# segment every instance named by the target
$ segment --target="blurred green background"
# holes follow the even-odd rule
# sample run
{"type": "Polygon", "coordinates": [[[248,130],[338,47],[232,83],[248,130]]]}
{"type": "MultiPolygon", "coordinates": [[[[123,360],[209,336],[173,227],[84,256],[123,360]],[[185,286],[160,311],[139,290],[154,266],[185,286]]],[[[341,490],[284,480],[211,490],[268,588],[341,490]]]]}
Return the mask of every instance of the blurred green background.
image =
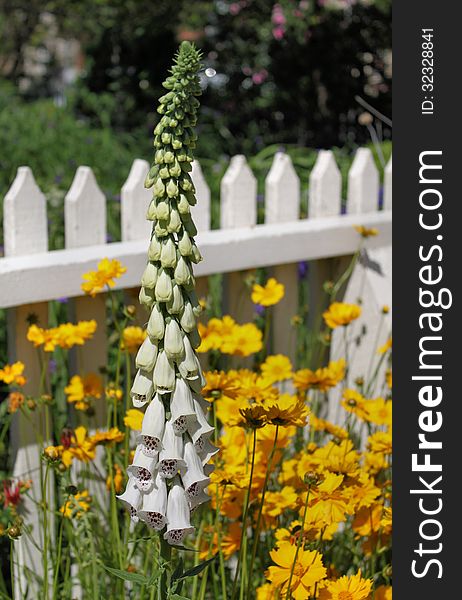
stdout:
{"type": "Polygon", "coordinates": [[[0,0],[0,198],[8,191],[18,166],[28,164],[47,197],[50,209],[50,239],[53,248],[63,247],[62,203],[78,165],[91,165],[110,205],[109,240],[119,239],[119,192],[135,156],[151,161],[152,131],[157,119],[156,104],[173,54],[182,39],[193,40],[204,53],[204,70],[201,76],[203,92],[197,153],[212,191],[217,191],[230,154],[246,153],[261,185],[276,150],[283,148],[291,153],[304,187],[318,148],[335,148],[341,171],[346,174],[356,145],[373,143],[379,169],[390,152],[391,129],[381,120],[369,115],[357,100],[358,95],[381,113],[391,118],[391,0],[244,0],[232,1],[135,0],[0,0]]]}

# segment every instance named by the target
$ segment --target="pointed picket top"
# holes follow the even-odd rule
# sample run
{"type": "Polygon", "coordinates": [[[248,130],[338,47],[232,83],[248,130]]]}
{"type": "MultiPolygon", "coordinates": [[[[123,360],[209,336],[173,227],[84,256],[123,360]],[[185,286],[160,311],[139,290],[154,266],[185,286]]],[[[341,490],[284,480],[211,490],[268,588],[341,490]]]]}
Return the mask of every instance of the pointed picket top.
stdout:
{"type": "Polygon", "coordinates": [[[341,175],[334,156],[331,150],[320,150],[318,154],[317,159],[309,179],[309,193],[308,214],[309,218],[315,218],[333,216],[339,215],[341,210],[341,175]]]}
{"type": "Polygon", "coordinates": [[[37,184],[30,168],[25,165],[18,168],[16,176],[4,199],[3,217],[4,227],[4,250],[5,256],[16,256],[46,252],[48,248],[48,241],[46,199],[37,184]]]}
{"type": "Polygon", "coordinates": [[[191,177],[196,190],[197,203],[191,210],[192,216],[198,231],[205,231],[210,230],[211,222],[211,193],[208,185],[204,177],[201,166],[196,159],[192,164],[191,177]]]}
{"type": "Polygon", "coordinates": [[[390,157],[389,161],[386,166],[384,172],[384,184],[383,207],[384,210],[392,210],[392,157],[390,157]]]}
{"type": "Polygon", "coordinates": [[[121,189],[121,233],[122,241],[149,240],[152,227],[152,223],[146,219],[147,210],[152,197],[152,191],[144,187],[145,180],[150,168],[148,161],[140,159],[135,159],[130,170],[128,177],[121,189]]]}
{"type": "Polygon", "coordinates": [[[97,182],[91,168],[87,166],[79,166],[71,186],[65,197],[64,217],[65,223],[65,248],[72,248],[102,244],[106,243],[106,199],[97,182]]]}
{"type": "Polygon", "coordinates": [[[365,213],[378,210],[379,180],[379,175],[370,149],[366,148],[359,148],[356,153],[354,160],[349,172],[348,179],[347,213],[352,214],[365,213]]]}
{"type": "Polygon", "coordinates": [[[230,164],[221,182],[221,229],[246,227],[255,225],[257,220],[256,203],[257,181],[246,161],[244,155],[236,155],[231,159],[230,164]]]}
{"type": "Polygon", "coordinates": [[[265,181],[265,223],[271,223],[295,221],[299,219],[300,201],[300,182],[296,173],[289,155],[281,152],[277,152],[274,157],[270,170],[265,181]]]}

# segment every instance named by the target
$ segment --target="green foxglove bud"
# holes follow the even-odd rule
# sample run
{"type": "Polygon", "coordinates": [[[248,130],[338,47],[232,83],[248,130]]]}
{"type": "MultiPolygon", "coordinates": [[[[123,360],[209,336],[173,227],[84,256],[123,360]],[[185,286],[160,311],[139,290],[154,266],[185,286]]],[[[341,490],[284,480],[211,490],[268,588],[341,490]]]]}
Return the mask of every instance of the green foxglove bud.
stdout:
{"type": "Polygon", "coordinates": [[[170,151],[165,151],[163,159],[165,164],[170,164],[174,162],[175,158],[175,157],[174,153],[170,151]]]}
{"type": "Polygon", "coordinates": [[[165,186],[161,178],[158,178],[156,182],[153,187],[153,192],[154,196],[158,198],[162,198],[165,194],[165,186]]]}
{"type": "Polygon", "coordinates": [[[162,149],[160,149],[156,151],[154,161],[156,165],[160,165],[164,163],[164,150],[162,149]]]}
{"type": "Polygon", "coordinates": [[[162,270],[158,278],[155,288],[155,297],[158,302],[168,302],[172,299],[173,293],[172,285],[172,281],[166,270],[162,270]]]}
{"type": "Polygon", "coordinates": [[[157,203],[156,212],[156,216],[158,220],[168,220],[170,212],[170,207],[168,202],[166,201],[161,201],[157,203]]]}
{"type": "Polygon", "coordinates": [[[146,216],[146,219],[150,221],[155,221],[157,217],[157,209],[155,200],[152,200],[149,205],[146,216]]]}
{"type": "Polygon", "coordinates": [[[196,327],[196,320],[191,303],[187,300],[184,305],[184,308],[181,316],[180,323],[184,331],[188,332],[192,332],[196,327]]]}
{"type": "Polygon", "coordinates": [[[155,383],[156,390],[158,394],[165,394],[173,391],[175,387],[175,369],[173,364],[164,351],[160,349],[156,362],[153,374],[153,380],[155,383]]]}
{"type": "Polygon", "coordinates": [[[162,246],[159,240],[154,236],[151,241],[150,244],[148,251],[148,256],[149,260],[153,261],[157,261],[160,260],[162,246]]]}
{"type": "Polygon", "coordinates": [[[182,256],[190,256],[192,252],[192,244],[189,236],[187,232],[183,231],[181,238],[178,243],[178,247],[182,256]]]}
{"type": "Polygon", "coordinates": [[[189,283],[191,278],[191,273],[186,261],[181,255],[178,261],[174,272],[174,276],[175,282],[179,285],[185,285],[189,283]]]}
{"type": "Polygon", "coordinates": [[[148,189],[154,184],[156,180],[158,175],[159,169],[157,165],[153,165],[148,173],[145,180],[144,187],[148,189]]]}
{"type": "Polygon", "coordinates": [[[182,223],[179,212],[174,208],[170,211],[170,216],[167,227],[167,230],[172,233],[176,233],[179,232],[182,226],[182,223]]]}
{"type": "Polygon", "coordinates": [[[139,295],[139,302],[149,310],[153,304],[155,300],[154,295],[154,290],[151,290],[141,287],[139,295]]]}
{"type": "Polygon", "coordinates": [[[180,199],[177,205],[178,210],[181,215],[189,215],[190,213],[190,204],[184,194],[180,194],[180,199]]]}
{"type": "Polygon", "coordinates": [[[169,168],[169,173],[171,177],[173,177],[178,178],[181,174],[182,170],[178,161],[176,160],[175,159],[174,165],[169,168]]]}
{"type": "Polygon", "coordinates": [[[195,264],[197,264],[202,261],[202,256],[199,251],[196,245],[194,244],[192,244],[192,255],[190,258],[191,261],[195,264]]]}
{"type": "Polygon", "coordinates": [[[146,338],[140,347],[136,356],[135,363],[137,368],[142,369],[149,372],[153,371],[156,361],[158,350],[157,343],[153,343],[149,337],[146,338]]]}
{"type": "Polygon", "coordinates": [[[164,132],[166,133],[162,133],[161,138],[162,143],[165,144],[169,144],[171,141],[171,135],[172,134],[164,132]]]}
{"type": "Polygon", "coordinates": [[[191,380],[198,378],[198,375],[200,370],[200,366],[191,344],[187,335],[183,340],[185,352],[184,358],[178,362],[178,369],[181,375],[184,379],[191,380]]]}
{"type": "Polygon", "coordinates": [[[165,324],[163,314],[161,309],[157,302],[155,303],[152,308],[151,314],[148,323],[147,328],[147,332],[152,341],[155,342],[163,339],[165,331],[165,324]]]}
{"type": "Polygon", "coordinates": [[[175,268],[177,261],[177,250],[174,241],[170,235],[162,244],[162,248],[161,255],[160,259],[162,267],[167,268],[175,268]]]}
{"type": "Polygon", "coordinates": [[[167,221],[163,220],[156,222],[156,224],[154,230],[155,235],[159,238],[165,237],[169,235],[169,232],[167,228],[167,221]]]}
{"type": "Polygon", "coordinates": [[[171,301],[167,303],[167,310],[169,314],[179,314],[183,310],[184,302],[183,297],[180,286],[178,286],[174,281],[173,286],[173,296],[171,301]]]}
{"type": "Polygon", "coordinates": [[[141,280],[141,283],[144,288],[150,289],[154,289],[156,285],[158,276],[158,270],[156,266],[151,262],[149,262],[146,267],[141,280]]]}
{"type": "Polygon", "coordinates": [[[176,138],[172,140],[172,146],[174,149],[175,150],[179,150],[182,146],[183,145],[181,140],[177,138],[176,138]]]}
{"type": "Polygon", "coordinates": [[[163,167],[159,169],[159,177],[161,177],[163,179],[168,179],[170,176],[170,172],[168,167],[167,166],[163,166],[163,167]]]}
{"type": "Polygon", "coordinates": [[[171,178],[167,185],[166,189],[168,197],[173,198],[177,196],[179,192],[178,187],[174,180],[172,179],[171,178]]]}
{"type": "Polygon", "coordinates": [[[202,308],[197,297],[195,290],[190,290],[192,291],[188,291],[188,297],[193,309],[193,312],[196,317],[199,317],[202,311],[202,308]]]}
{"type": "Polygon", "coordinates": [[[184,349],[183,338],[178,323],[174,318],[170,318],[166,324],[164,340],[164,350],[167,356],[172,360],[180,360],[184,355],[184,349]]]}

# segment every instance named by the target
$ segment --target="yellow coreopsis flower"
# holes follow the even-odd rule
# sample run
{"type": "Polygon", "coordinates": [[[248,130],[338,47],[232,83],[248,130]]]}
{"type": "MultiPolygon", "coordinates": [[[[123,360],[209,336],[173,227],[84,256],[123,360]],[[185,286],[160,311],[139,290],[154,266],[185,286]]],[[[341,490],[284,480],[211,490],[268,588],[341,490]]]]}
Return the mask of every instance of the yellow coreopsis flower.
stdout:
{"type": "Polygon", "coordinates": [[[62,450],[62,461],[64,465],[68,467],[72,463],[73,457],[83,462],[88,462],[93,460],[96,455],[95,444],[87,435],[87,429],[82,426],[78,426],[75,430],[70,439],[70,445],[62,450]]]}
{"type": "Polygon", "coordinates": [[[288,542],[281,542],[276,549],[269,553],[275,565],[269,567],[265,573],[266,578],[275,586],[281,589],[283,599],[286,595],[291,573],[292,571],[292,579],[290,585],[290,593],[295,600],[305,600],[313,595],[315,586],[326,577],[326,570],[322,562],[322,555],[314,551],[307,551],[300,547],[295,561],[296,550],[296,546],[288,542]]]}
{"type": "Polygon", "coordinates": [[[207,384],[202,390],[203,397],[211,402],[218,399],[223,398],[233,399],[237,397],[239,390],[238,384],[236,380],[223,371],[209,371],[204,373],[207,384]]]}
{"type": "Polygon", "coordinates": [[[45,352],[52,352],[58,344],[58,340],[56,334],[57,328],[49,329],[44,329],[32,323],[28,329],[26,338],[33,343],[35,347],[43,346],[45,352]]]}
{"type": "Polygon", "coordinates": [[[382,585],[377,588],[376,589],[374,593],[374,600],[392,600],[392,586],[388,586],[382,585]]]}
{"type": "Polygon", "coordinates": [[[377,432],[368,437],[368,447],[370,451],[376,453],[391,454],[392,450],[392,433],[388,431],[388,432],[377,431],[377,432]]]}
{"type": "Polygon", "coordinates": [[[339,326],[346,326],[359,317],[361,313],[361,307],[355,304],[349,304],[341,302],[334,302],[329,306],[328,310],[323,313],[323,317],[326,325],[332,329],[334,329],[339,326]]]}
{"type": "Polygon", "coordinates": [[[256,600],[273,600],[276,596],[277,588],[270,583],[265,583],[257,588],[256,591],[257,597],[256,595],[256,600]]]}
{"type": "Polygon", "coordinates": [[[314,457],[324,469],[333,473],[339,473],[352,476],[358,472],[359,466],[359,454],[355,449],[353,443],[350,439],[343,439],[339,445],[332,441],[314,451],[314,457]]]}
{"type": "Polygon", "coordinates": [[[348,433],[345,429],[326,420],[319,418],[312,414],[310,417],[310,427],[316,431],[321,431],[329,434],[339,439],[344,439],[348,438],[348,433]]]}
{"type": "Polygon", "coordinates": [[[136,353],[143,342],[147,336],[147,332],[138,326],[128,326],[123,330],[122,337],[121,348],[128,351],[130,353],[136,353]]]}
{"type": "Polygon", "coordinates": [[[263,516],[276,517],[284,513],[284,511],[291,510],[296,507],[298,499],[298,495],[293,487],[289,486],[285,486],[279,491],[267,491],[265,497],[265,502],[263,506],[263,516]]]}
{"type": "Polygon", "coordinates": [[[312,490],[309,505],[309,509],[311,513],[311,518],[317,521],[322,521],[327,525],[344,521],[349,510],[349,499],[345,492],[339,488],[343,482],[344,476],[328,473],[324,480],[312,490]]]}
{"type": "Polygon", "coordinates": [[[56,344],[65,349],[69,349],[76,345],[83,345],[87,340],[91,339],[97,328],[97,324],[95,320],[91,320],[89,321],[80,321],[76,324],[68,323],[63,324],[54,329],[56,338],[56,344]]]}
{"type": "Polygon", "coordinates": [[[391,426],[392,422],[392,401],[379,398],[365,401],[364,408],[366,413],[364,419],[377,425],[382,425],[391,426]]]}
{"type": "Polygon", "coordinates": [[[26,379],[23,375],[23,373],[25,366],[22,362],[18,361],[10,365],[6,364],[0,371],[0,381],[2,381],[8,385],[12,384],[22,386],[26,383],[26,379]]]}
{"type": "Polygon", "coordinates": [[[144,413],[137,409],[128,409],[124,417],[124,425],[130,429],[136,431],[141,431],[142,427],[142,422],[144,417],[144,413]]]}
{"type": "Polygon", "coordinates": [[[362,394],[355,390],[351,389],[344,389],[343,392],[343,396],[341,402],[341,406],[348,412],[355,414],[358,418],[362,419],[366,419],[367,414],[365,406],[366,406],[366,400],[362,394]]]}
{"type": "Polygon", "coordinates": [[[303,369],[296,372],[294,376],[294,386],[300,391],[305,391],[309,389],[318,389],[322,391],[326,391],[331,388],[336,386],[345,376],[345,368],[346,364],[344,358],[337,361],[330,361],[328,365],[313,371],[309,369],[303,369]]]}
{"type": "Polygon", "coordinates": [[[292,378],[292,364],[290,360],[287,356],[281,354],[268,356],[266,359],[261,365],[261,372],[264,379],[270,383],[273,383],[292,378]]]}
{"type": "Polygon", "coordinates": [[[120,261],[113,259],[103,258],[98,264],[97,271],[91,271],[81,276],[84,281],[81,285],[81,289],[87,294],[93,297],[99,292],[103,290],[106,285],[110,288],[115,286],[114,280],[120,277],[127,269],[121,265],[120,261]]]}
{"type": "Polygon", "coordinates": [[[363,578],[360,570],[358,573],[352,576],[344,576],[334,581],[327,582],[326,587],[322,589],[319,598],[322,600],[367,600],[372,589],[372,580],[363,578]]]}
{"type": "Polygon", "coordinates": [[[355,225],[354,228],[361,236],[361,237],[365,238],[372,237],[378,235],[378,229],[374,228],[368,228],[362,225],[355,225]]]}
{"type": "Polygon", "coordinates": [[[278,399],[274,401],[272,399],[267,406],[267,419],[268,423],[285,427],[293,425],[303,427],[306,423],[307,418],[309,414],[309,410],[303,401],[296,397],[288,394],[281,394],[278,399]]]}
{"type": "Polygon", "coordinates": [[[260,351],[263,346],[261,330],[252,323],[249,323],[241,325],[235,325],[230,335],[225,337],[219,349],[224,353],[245,357],[260,351]]]}
{"type": "Polygon", "coordinates": [[[95,434],[90,437],[90,441],[95,445],[102,444],[110,444],[117,443],[123,441],[125,434],[116,427],[113,427],[106,431],[101,431],[97,430],[95,434]]]}
{"type": "Polygon", "coordinates": [[[253,285],[251,296],[252,302],[267,307],[277,304],[283,297],[285,292],[285,287],[274,278],[270,278],[264,286],[257,284],[253,285]]]}
{"type": "Polygon", "coordinates": [[[368,536],[378,531],[381,526],[381,521],[383,514],[383,505],[378,502],[369,507],[363,507],[356,512],[352,526],[353,530],[360,536],[368,536]]]}
{"type": "Polygon", "coordinates": [[[8,404],[8,413],[12,414],[16,413],[20,408],[20,407],[24,405],[25,400],[25,396],[20,392],[14,391],[9,394],[7,398],[8,404]]]}
{"type": "Polygon", "coordinates": [[[72,377],[68,386],[64,387],[64,391],[67,396],[67,402],[74,404],[77,410],[87,410],[89,406],[88,398],[93,398],[100,399],[104,388],[103,387],[101,379],[96,373],[89,373],[83,377],[83,378],[77,375],[72,377]]]}
{"type": "Polygon", "coordinates": [[[60,512],[63,513],[64,517],[69,518],[77,517],[78,519],[85,512],[89,512],[90,506],[91,498],[87,490],[81,492],[74,495],[60,508],[60,512]]]}
{"type": "MultiPolygon", "coordinates": [[[[119,494],[123,488],[124,478],[122,470],[118,464],[114,464],[114,474],[113,479],[114,489],[115,493],[119,494]]],[[[112,478],[109,474],[106,480],[106,488],[111,491],[112,483],[112,478]]]]}

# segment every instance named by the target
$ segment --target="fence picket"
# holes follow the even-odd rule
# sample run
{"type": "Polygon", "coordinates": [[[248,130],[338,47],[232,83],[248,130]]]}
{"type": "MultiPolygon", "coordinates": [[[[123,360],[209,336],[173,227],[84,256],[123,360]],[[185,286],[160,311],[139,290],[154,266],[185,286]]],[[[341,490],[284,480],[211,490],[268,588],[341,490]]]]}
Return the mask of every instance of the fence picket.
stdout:
{"type": "Polygon", "coordinates": [[[341,175],[333,154],[332,150],[321,150],[318,155],[315,165],[310,175],[309,182],[309,193],[308,214],[310,218],[333,216],[340,214],[341,204],[341,175]]]}
{"type": "MultiPolygon", "coordinates": [[[[220,220],[222,229],[230,229],[255,226],[257,218],[256,205],[257,181],[243,155],[237,155],[232,158],[229,166],[221,182],[221,211],[220,220]]],[[[249,290],[245,283],[245,279],[248,274],[247,270],[234,273],[225,276],[224,287],[225,291],[223,304],[225,312],[232,315],[239,323],[253,318],[253,306],[251,302],[249,290]]]]}
{"type": "MultiPolygon", "coordinates": [[[[300,206],[300,182],[289,155],[278,152],[274,157],[272,165],[265,182],[265,223],[279,223],[299,220],[300,206]]],[[[276,353],[285,353],[293,360],[295,356],[295,334],[290,322],[291,317],[298,313],[298,268],[296,264],[289,264],[277,266],[273,269],[273,276],[285,286],[285,294],[283,299],[274,307],[273,334],[273,348],[276,353]]]]}
{"type": "MultiPolygon", "coordinates": [[[[30,167],[18,167],[16,178],[5,197],[3,211],[5,256],[21,256],[48,251],[48,240],[46,206],[45,197],[36,183],[30,167]]],[[[40,415],[33,413],[30,420],[25,419],[21,413],[17,413],[12,423],[10,442],[12,451],[13,477],[25,480],[32,479],[31,498],[25,496],[21,507],[28,515],[28,523],[32,529],[32,535],[37,536],[41,528],[39,513],[36,509],[36,503],[41,501],[39,471],[41,450],[37,445],[35,429],[43,434],[40,425],[40,415]]],[[[10,362],[21,360],[26,366],[27,383],[24,387],[24,393],[36,396],[39,385],[41,371],[36,349],[26,338],[30,318],[32,314],[39,324],[46,326],[48,321],[48,303],[43,302],[34,304],[27,304],[7,310],[8,358],[10,362]]],[[[29,543],[26,536],[14,541],[14,548],[17,554],[15,568],[17,569],[15,597],[20,597],[20,588],[24,589],[26,582],[23,566],[39,576],[43,576],[42,559],[41,553],[29,543]]],[[[53,485],[51,476],[48,488],[49,499],[52,504],[53,485]]],[[[38,587],[34,586],[29,592],[38,595],[38,587]]]]}
{"type": "Polygon", "coordinates": [[[370,148],[359,148],[357,151],[348,175],[347,212],[350,214],[364,213],[378,210],[379,178],[379,174],[374,161],[370,148]]]}
{"type": "Polygon", "coordinates": [[[145,178],[149,170],[149,163],[141,159],[135,159],[130,170],[128,177],[121,189],[121,237],[123,241],[142,240],[146,240],[147,246],[149,240],[152,226],[151,222],[146,220],[146,212],[153,193],[144,187],[145,178]]]}
{"type": "MultiPolygon", "coordinates": [[[[106,200],[96,181],[93,171],[89,167],[81,166],[77,171],[71,186],[65,198],[65,248],[76,248],[99,244],[106,244],[106,200]]],[[[76,321],[94,319],[98,322],[98,327],[92,339],[88,341],[74,358],[73,370],[80,374],[96,373],[107,364],[107,341],[105,327],[106,317],[105,294],[99,294],[94,298],[81,296],[73,300],[71,306],[76,321]]],[[[97,427],[105,426],[105,404],[102,400],[96,406],[95,423],[97,427]]]]}
{"type": "Polygon", "coordinates": [[[392,158],[391,156],[385,168],[384,175],[384,185],[383,208],[385,210],[392,210],[392,158]]]}

